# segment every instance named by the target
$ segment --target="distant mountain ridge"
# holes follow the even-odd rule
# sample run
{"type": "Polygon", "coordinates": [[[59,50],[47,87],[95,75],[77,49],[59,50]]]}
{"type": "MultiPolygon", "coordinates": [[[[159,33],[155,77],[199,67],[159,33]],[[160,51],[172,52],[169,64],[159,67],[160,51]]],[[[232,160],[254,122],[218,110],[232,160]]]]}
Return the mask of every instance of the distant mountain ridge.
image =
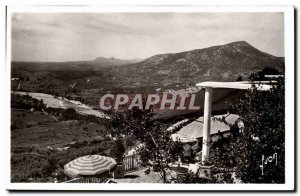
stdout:
{"type": "Polygon", "coordinates": [[[129,86],[142,86],[153,85],[158,87],[165,86],[172,86],[193,85],[199,82],[206,81],[235,81],[240,76],[245,79],[253,72],[259,71],[266,67],[272,67],[282,72],[284,69],[284,57],[276,57],[261,51],[252,46],[248,43],[244,41],[238,41],[222,45],[209,47],[209,48],[198,49],[177,53],[159,54],[148,58],[138,63],[120,67],[116,69],[118,83],[125,83],[129,86]]]}
{"type": "Polygon", "coordinates": [[[48,68],[52,70],[69,69],[75,69],[82,68],[82,66],[86,66],[87,70],[88,69],[94,68],[95,69],[103,67],[116,66],[126,65],[140,62],[143,59],[117,59],[113,57],[108,58],[102,57],[98,57],[93,60],[87,61],[75,61],[55,62],[37,62],[17,61],[12,61],[12,65],[17,66],[23,67],[24,65],[29,66],[35,69],[44,68],[42,69],[48,68]]]}
{"type": "Polygon", "coordinates": [[[91,62],[98,63],[102,64],[100,65],[113,66],[117,66],[129,64],[137,63],[143,60],[139,59],[129,59],[131,60],[125,59],[119,59],[112,57],[108,58],[102,57],[98,57],[96,58],[91,62]]]}
{"type": "Polygon", "coordinates": [[[12,77],[28,78],[28,86],[33,86],[43,91],[44,87],[56,89],[62,89],[76,82],[78,88],[83,89],[142,89],[180,89],[195,85],[197,83],[205,81],[234,81],[241,78],[247,81],[251,73],[261,71],[263,68],[268,67],[276,69],[282,73],[284,72],[284,57],[276,57],[259,50],[244,41],[239,41],[222,45],[176,53],[158,54],[143,60],[124,60],[120,59],[99,57],[91,61],[57,62],[12,62],[12,77]],[[48,83],[53,84],[49,87],[48,83]]]}

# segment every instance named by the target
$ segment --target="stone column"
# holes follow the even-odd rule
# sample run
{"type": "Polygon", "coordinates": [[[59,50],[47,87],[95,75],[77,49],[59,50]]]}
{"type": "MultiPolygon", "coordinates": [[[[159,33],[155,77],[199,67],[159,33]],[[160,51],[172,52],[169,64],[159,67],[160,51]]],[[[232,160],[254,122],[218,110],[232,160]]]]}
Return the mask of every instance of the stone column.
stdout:
{"type": "Polygon", "coordinates": [[[212,99],[212,87],[205,87],[205,91],[204,110],[204,115],[203,119],[204,123],[203,130],[203,139],[202,156],[202,163],[209,160],[210,141],[210,137],[211,121],[211,117],[212,99]]]}

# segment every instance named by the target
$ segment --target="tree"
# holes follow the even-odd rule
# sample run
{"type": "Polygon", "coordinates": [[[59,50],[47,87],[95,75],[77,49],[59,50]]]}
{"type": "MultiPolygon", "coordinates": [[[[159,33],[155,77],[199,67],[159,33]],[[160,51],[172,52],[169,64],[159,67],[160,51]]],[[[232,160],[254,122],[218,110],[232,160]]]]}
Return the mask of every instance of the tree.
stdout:
{"type": "Polygon", "coordinates": [[[78,117],[76,110],[73,108],[68,108],[62,112],[62,118],[66,120],[72,119],[76,119],[77,115],[78,117]]]}
{"type": "Polygon", "coordinates": [[[243,77],[240,75],[239,75],[236,80],[237,81],[243,81],[243,77]]]}
{"type": "Polygon", "coordinates": [[[236,174],[240,177],[243,182],[250,183],[284,183],[285,179],[285,99],[284,78],[277,79],[277,84],[273,85],[270,91],[259,91],[255,86],[246,94],[246,99],[241,101],[236,107],[237,113],[241,118],[245,126],[244,131],[235,144],[237,148],[236,149],[237,163],[236,174]],[[262,174],[262,169],[260,166],[262,163],[262,155],[266,157],[273,156],[276,154],[277,164],[276,166],[275,160],[271,163],[264,165],[264,171],[262,174]]]}
{"type": "Polygon", "coordinates": [[[267,75],[279,75],[280,73],[277,69],[270,67],[266,67],[260,71],[256,73],[252,73],[250,76],[250,80],[257,81],[261,81],[270,80],[264,76],[267,75]]]}
{"type": "Polygon", "coordinates": [[[160,173],[162,177],[163,183],[167,182],[167,169],[169,168],[169,164],[173,162],[178,159],[182,152],[183,148],[181,143],[172,140],[171,137],[172,132],[167,131],[167,125],[166,125],[154,120],[153,113],[149,110],[140,110],[136,108],[131,109],[121,113],[116,112],[112,112],[110,120],[114,131],[118,134],[124,134],[133,137],[142,144],[138,150],[139,154],[141,155],[141,159],[144,164],[147,164],[152,162],[155,167],[160,173]]]}
{"type": "Polygon", "coordinates": [[[47,160],[42,166],[40,169],[42,174],[45,176],[50,175],[51,171],[52,173],[52,168],[49,162],[47,160]]]}
{"type": "Polygon", "coordinates": [[[119,164],[123,162],[124,154],[126,150],[122,141],[123,140],[117,139],[115,142],[114,146],[111,149],[111,156],[116,158],[117,163],[119,164]]]}
{"type": "MultiPolygon", "coordinates": [[[[254,86],[246,93],[245,99],[241,100],[239,104],[234,107],[244,124],[244,128],[243,132],[239,134],[237,138],[230,138],[225,142],[220,145],[213,146],[212,151],[213,160],[217,167],[221,167],[226,169],[235,167],[236,176],[241,179],[244,183],[285,183],[285,101],[284,78],[277,78],[277,83],[268,91],[262,91],[254,86]],[[270,161],[265,162],[268,157],[270,161]]],[[[219,140],[217,144],[221,144],[219,140]]]]}
{"type": "Polygon", "coordinates": [[[178,157],[182,155],[183,147],[181,143],[177,141],[172,141],[171,136],[172,132],[167,131],[167,126],[163,125],[158,122],[150,121],[152,122],[148,122],[148,126],[147,129],[140,129],[141,131],[137,136],[144,145],[139,150],[141,157],[144,162],[152,161],[154,166],[156,170],[160,172],[163,182],[166,183],[167,181],[167,169],[169,169],[169,165],[178,159],[178,157]]]}

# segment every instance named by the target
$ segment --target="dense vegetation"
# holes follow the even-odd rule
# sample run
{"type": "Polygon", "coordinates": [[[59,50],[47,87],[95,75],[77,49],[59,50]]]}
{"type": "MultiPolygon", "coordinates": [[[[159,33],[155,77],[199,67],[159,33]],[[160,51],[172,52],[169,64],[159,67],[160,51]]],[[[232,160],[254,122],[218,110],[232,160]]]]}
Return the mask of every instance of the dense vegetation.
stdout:
{"type": "Polygon", "coordinates": [[[172,131],[167,130],[169,124],[164,124],[153,119],[153,113],[149,110],[140,110],[137,108],[133,108],[132,110],[128,110],[124,112],[120,113],[113,113],[111,116],[110,122],[116,134],[120,136],[125,135],[125,136],[133,138],[141,144],[137,150],[138,154],[139,153],[142,164],[146,166],[151,163],[156,171],[160,172],[163,182],[167,182],[167,173],[166,169],[170,168],[170,164],[178,160],[178,157],[182,155],[183,147],[182,143],[178,141],[173,141],[171,138],[172,131]]]}
{"type": "Polygon", "coordinates": [[[12,155],[11,162],[12,171],[12,175],[11,182],[26,182],[33,181],[40,182],[42,181],[47,182],[56,180],[61,181],[67,180],[68,178],[63,172],[63,166],[74,159],[84,155],[97,154],[110,156],[110,149],[114,142],[108,138],[109,139],[101,139],[89,141],[90,142],[85,141],[77,142],[73,145],[67,150],[61,151],[57,151],[56,149],[50,150],[40,150],[33,147],[31,149],[25,148],[19,148],[18,151],[15,150],[12,155]]]}
{"type": "Polygon", "coordinates": [[[12,113],[11,136],[12,140],[11,149],[11,182],[50,182],[67,180],[68,178],[63,172],[63,166],[70,161],[81,156],[93,154],[97,154],[115,157],[119,155],[120,146],[124,144],[124,148],[136,144],[128,137],[121,140],[114,141],[110,131],[108,122],[104,119],[89,115],[82,115],[78,113],[73,109],[67,109],[47,108],[42,102],[25,95],[18,95],[12,94],[12,113]]]}
{"type": "MultiPolygon", "coordinates": [[[[159,171],[165,176],[165,170],[171,162],[175,161],[182,150],[182,145],[177,142],[171,141],[170,136],[171,132],[166,131],[167,125],[153,120],[151,111],[132,110],[123,112],[109,113],[111,119],[103,119],[90,115],[83,115],[78,113],[73,109],[62,109],[46,107],[43,102],[26,95],[12,94],[11,104],[12,110],[11,136],[12,140],[11,151],[12,182],[45,182],[62,181],[68,179],[63,173],[63,165],[80,156],[91,154],[98,154],[111,156],[117,158],[120,163],[126,147],[134,145],[138,141],[144,144],[139,150],[143,162],[153,161],[159,171]],[[120,139],[113,140],[115,136],[120,139]]],[[[232,182],[232,171],[236,170],[236,174],[243,182],[256,183],[284,183],[284,80],[279,78],[278,83],[270,92],[262,92],[254,88],[247,93],[246,99],[242,101],[233,109],[245,123],[245,131],[232,138],[222,138],[212,146],[212,163],[219,169],[212,172],[223,174],[220,179],[211,179],[215,182],[232,182]],[[270,156],[277,152],[278,165],[269,164],[263,174],[260,167],[262,155],[270,156]]],[[[36,70],[33,74],[18,68],[14,73],[21,80],[13,82],[13,90],[21,81],[22,85],[20,90],[30,91],[28,90],[40,91],[56,95],[71,96],[75,95],[87,103],[97,103],[94,95],[105,92],[116,93],[153,92],[156,86],[162,87],[157,83],[145,88],[138,82],[141,78],[149,80],[151,84],[151,78],[163,83],[160,77],[144,72],[136,77],[126,78],[126,71],[123,80],[112,82],[112,69],[97,70],[93,72],[85,72],[89,75],[81,74],[79,70],[71,74],[67,74],[53,70],[47,71],[36,70]],[[127,87],[121,87],[125,82],[127,87]],[[143,77],[148,74],[152,77],[143,77]],[[89,89],[85,89],[88,85],[89,89]]],[[[162,60],[168,62],[169,70],[178,65],[184,67],[184,63],[175,59],[179,57],[186,57],[186,53],[167,56],[162,60]]],[[[267,68],[253,76],[254,80],[265,80],[264,74],[281,74],[276,69],[267,68]]],[[[267,56],[271,62],[276,61],[276,66],[282,66],[282,60],[258,52],[250,48],[253,54],[267,56]]],[[[152,66],[162,56],[156,56],[140,63],[145,67],[152,66]]],[[[200,183],[199,179],[189,178],[183,180],[183,183],[193,182],[200,183]]],[[[133,66],[126,66],[115,70],[120,73],[124,68],[129,72],[133,66]]],[[[157,66],[158,72],[163,75],[168,72],[160,72],[163,66],[157,66]]],[[[178,81],[174,80],[170,87],[175,87],[178,81]]],[[[226,51],[230,49],[225,47],[226,58],[231,57],[226,51]]],[[[242,76],[228,78],[241,80],[242,76]]],[[[202,54],[204,51],[193,51],[197,54],[202,54]]],[[[190,76],[188,69],[184,76],[190,76]]],[[[199,71],[192,71],[202,77],[199,71]]],[[[179,83],[189,84],[180,80],[179,83]]],[[[236,59],[232,62],[240,62],[236,59]]],[[[178,78],[179,73],[174,74],[178,78]]],[[[194,78],[188,78],[195,82],[194,78]]],[[[267,60],[263,65],[268,64],[267,60]]]]}
{"type": "MultiPolygon", "coordinates": [[[[223,170],[223,178],[225,182],[232,182],[232,171],[235,171],[236,176],[244,183],[285,183],[285,101],[284,78],[277,78],[277,83],[272,87],[270,91],[260,91],[255,87],[248,91],[244,100],[241,100],[240,104],[234,106],[234,109],[244,123],[245,129],[234,138],[223,138],[212,145],[212,163],[223,170]]],[[[260,75],[255,76],[259,77],[260,75]]]]}

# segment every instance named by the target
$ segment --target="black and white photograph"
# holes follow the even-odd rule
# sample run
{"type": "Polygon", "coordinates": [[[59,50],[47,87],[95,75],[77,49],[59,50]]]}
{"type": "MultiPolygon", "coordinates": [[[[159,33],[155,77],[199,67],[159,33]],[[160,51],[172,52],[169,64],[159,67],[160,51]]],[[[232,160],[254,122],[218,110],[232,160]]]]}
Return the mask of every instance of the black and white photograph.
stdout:
{"type": "Polygon", "coordinates": [[[203,8],[183,7],[109,8],[73,7],[31,6],[21,9],[7,6],[7,64],[9,80],[9,123],[7,151],[9,155],[8,182],[11,189],[119,190],[294,190],[294,108],[293,7],[219,7],[203,8]]]}

